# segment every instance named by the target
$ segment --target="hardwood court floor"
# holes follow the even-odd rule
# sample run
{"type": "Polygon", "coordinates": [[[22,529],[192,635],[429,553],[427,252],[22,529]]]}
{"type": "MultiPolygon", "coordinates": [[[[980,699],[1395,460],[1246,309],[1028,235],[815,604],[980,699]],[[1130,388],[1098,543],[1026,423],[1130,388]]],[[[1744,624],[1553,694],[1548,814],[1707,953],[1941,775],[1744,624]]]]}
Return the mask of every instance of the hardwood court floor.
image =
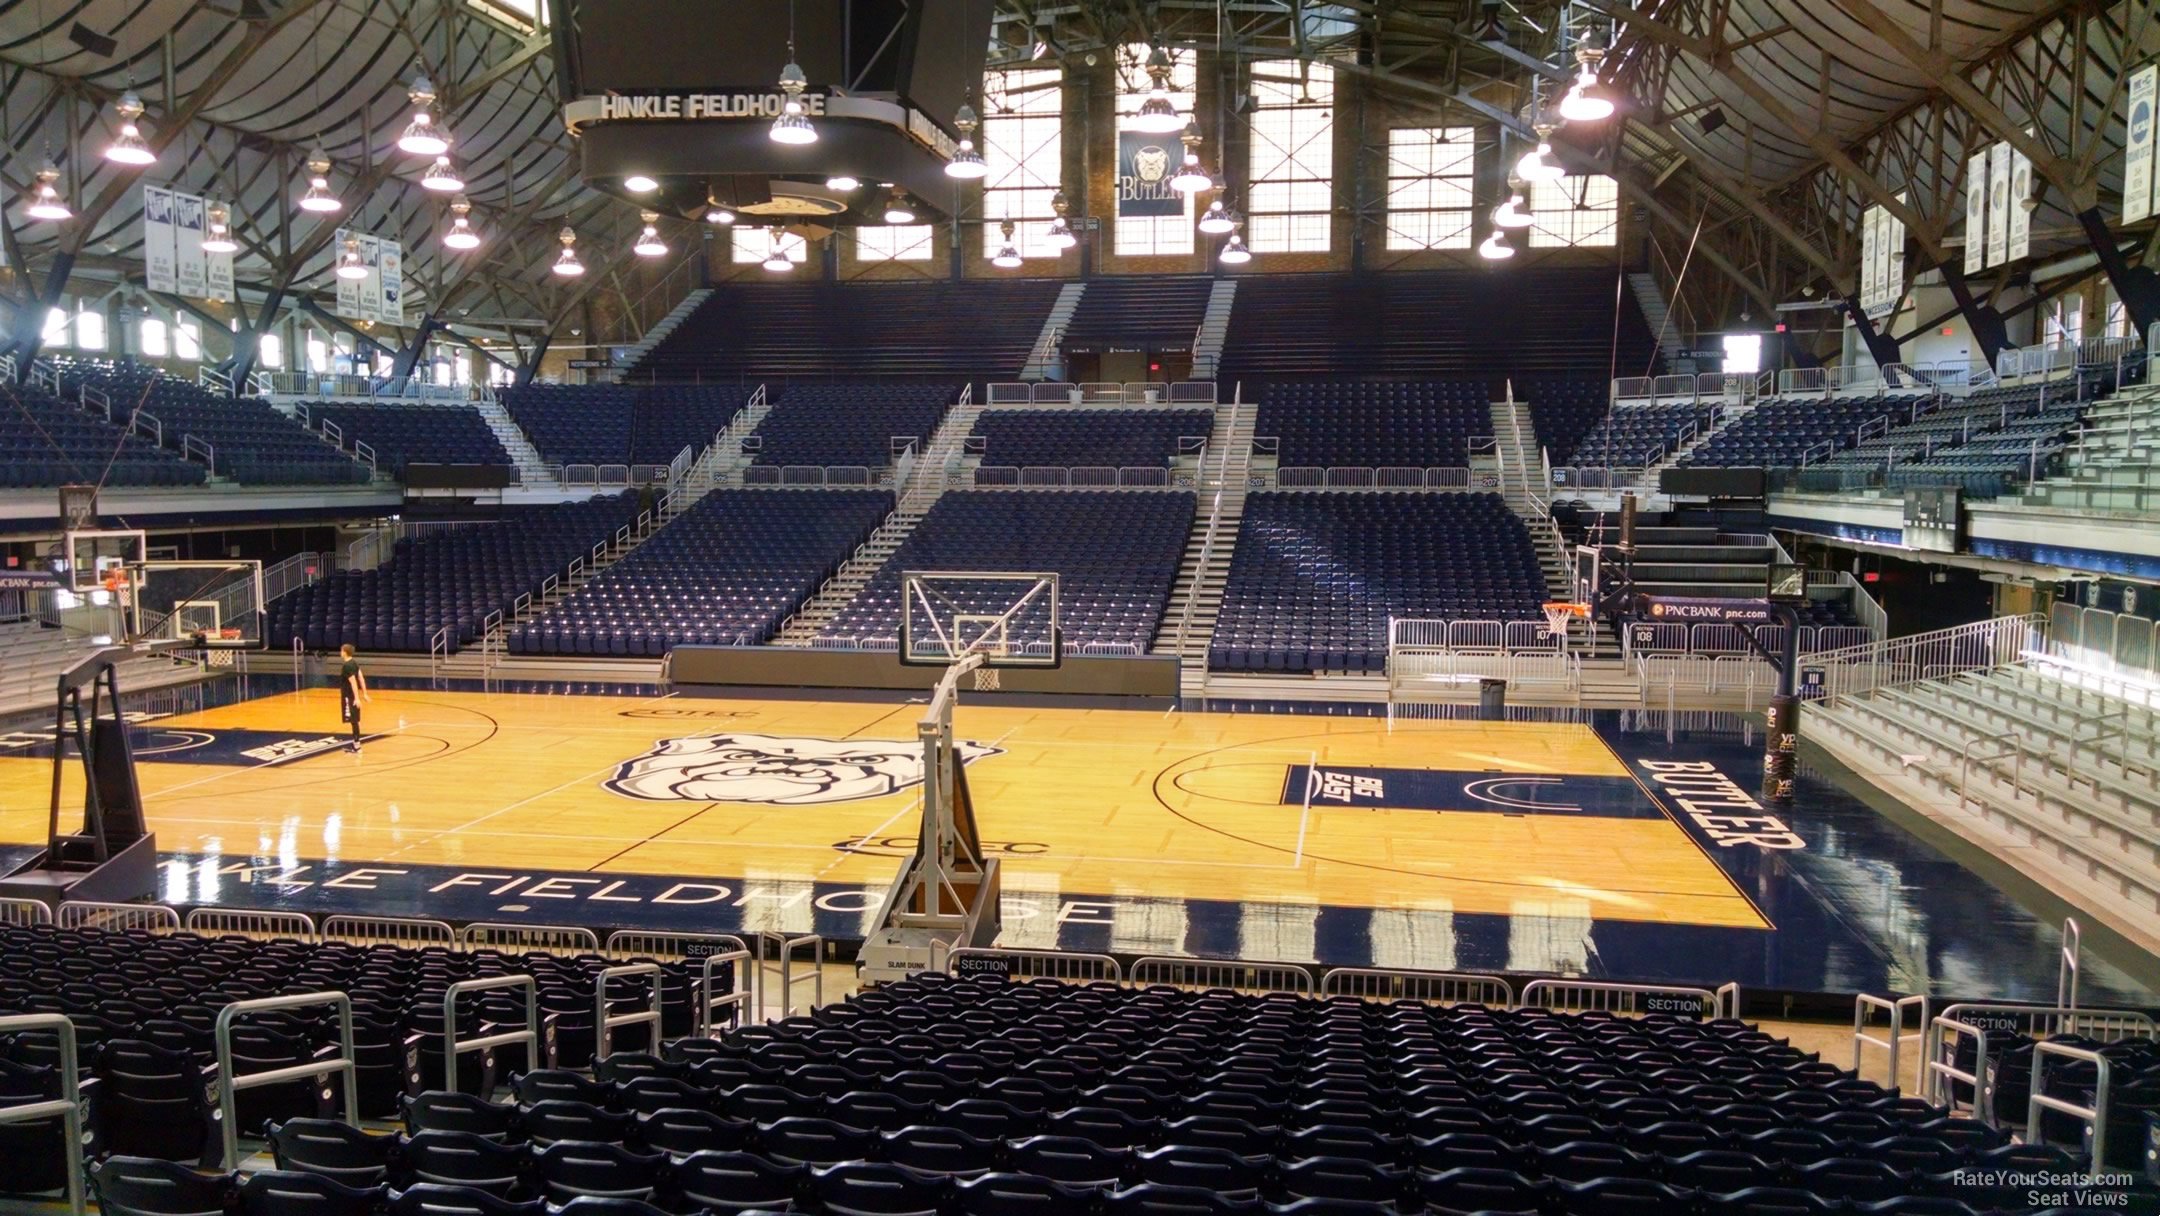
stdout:
{"type": "MultiPolygon", "coordinates": [[[[1766,929],[1767,921],[1590,728],[1571,724],[1441,722],[1389,725],[1377,719],[1011,707],[968,701],[957,711],[960,736],[983,749],[968,769],[983,840],[1005,859],[1007,891],[1450,911],[1766,929]]],[[[365,756],[327,753],[274,762],[287,741],[336,733],[336,694],[312,689],[155,721],[137,756],[148,816],[162,849],[211,855],[885,884],[917,828],[919,705],[379,690],[368,712],[365,756]]],[[[51,762],[18,754],[0,761],[0,843],[42,842],[51,762]]]]}

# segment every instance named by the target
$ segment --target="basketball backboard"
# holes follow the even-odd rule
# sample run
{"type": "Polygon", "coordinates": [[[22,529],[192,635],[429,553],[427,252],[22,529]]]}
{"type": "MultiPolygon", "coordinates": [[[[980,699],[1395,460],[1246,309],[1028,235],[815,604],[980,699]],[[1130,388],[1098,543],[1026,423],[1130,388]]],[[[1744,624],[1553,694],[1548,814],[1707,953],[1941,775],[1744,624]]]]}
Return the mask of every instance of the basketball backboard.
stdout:
{"type": "Polygon", "coordinates": [[[60,557],[65,566],[58,571],[71,589],[77,592],[91,592],[106,587],[116,573],[143,562],[147,555],[146,534],[139,530],[101,530],[92,528],[65,532],[60,557]]]}
{"type": "Polygon", "coordinates": [[[206,647],[220,649],[260,649],[264,642],[265,617],[261,565],[259,561],[143,561],[129,567],[128,603],[132,636],[137,639],[189,639],[200,635],[206,647]]]}
{"type": "Polygon", "coordinates": [[[1055,572],[904,571],[901,580],[900,658],[907,665],[949,665],[969,654],[982,654],[986,666],[1057,667],[1062,660],[1062,639],[1058,624],[1058,576],[1055,572]]]}

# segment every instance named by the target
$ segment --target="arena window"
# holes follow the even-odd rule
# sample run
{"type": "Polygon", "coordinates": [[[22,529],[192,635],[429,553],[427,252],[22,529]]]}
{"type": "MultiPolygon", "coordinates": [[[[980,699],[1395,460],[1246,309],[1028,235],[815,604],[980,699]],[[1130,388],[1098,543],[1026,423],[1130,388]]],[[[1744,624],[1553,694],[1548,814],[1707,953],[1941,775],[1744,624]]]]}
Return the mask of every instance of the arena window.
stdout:
{"type": "Polygon", "coordinates": [[[790,262],[801,264],[807,261],[807,245],[803,236],[776,229],[742,226],[737,226],[733,231],[732,248],[732,261],[737,264],[753,264],[765,261],[769,253],[776,247],[790,262]]]}
{"type": "Polygon", "coordinates": [[[305,337],[305,355],[307,370],[319,374],[327,373],[329,369],[330,349],[318,331],[309,329],[305,337]]]}
{"type": "Polygon", "coordinates": [[[1472,247],[1476,129],[1467,127],[1397,128],[1389,132],[1387,249],[1401,251],[1472,247]]]}
{"type": "Polygon", "coordinates": [[[2133,335],[2133,327],[2126,306],[2110,286],[2106,295],[2106,314],[2104,324],[2104,336],[2108,338],[2126,338],[2133,335]]]}
{"type": "MultiPolygon", "coordinates": [[[[1116,253],[1127,256],[1189,255],[1195,250],[1193,195],[1184,195],[1180,213],[1172,216],[1115,217],[1114,238],[1116,253]]],[[[1138,43],[1118,47],[1117,58],[1120,86],[1116,104],[1121,132],[1147,98],[1148,80],[1145,64],[1151,49],[1138,43]]],[[[1190,112],[1196,103],[1197,70],[1192,50],[1169,50],[1171,64],[1169,101],[1182,112],[1190,112]]]]}
{"type": "Polygon", "coordinates": [[[53,307],[48,312],[42,340],[44,346],[63,348],[72,345],[70,334],[72,316],[66,309],[61,307],[53,307]]]}
{"type": "Polygon", "coordinates": [[[283,369],[284,363],[283,340],[277,333],[263,333],[258,339],[258,362],[261,367],[271,370],[283,369]]]}
{"type": "Polygon", "coordinates": [[[546,0],[469,0],[473,7],[483,12],[523,27],[536,29],[548,23],[548,8],[546,0]]]}
{"type": "Polygon", "coordinates": [[[86,308],[75,315],[75,343],[78,349],[93,351],[102,351],[108,348],[108,335],[106,319],[102,312],[94,308],[86,308]]]}
{"type": "Polygon", "coordinates": [[[1251,193],[1248,206],[1247,243],[1255,253],[1325,252],[1331,247],[1333,176],[1332,67],[1289,60],[1259,61],[1253,68],[1250,161],[1251,193]]]}
{"type": "Polygon", "coordinates": [[[932,256],[932,225],[865,225],[855,229],[856,255],[857,262],[904,261],[929,261],[932,256]]]}
{"type": "Polygon", "coordinates": [[[168,356],[170,350],[166,323],[160,318],[146,317],[139,321],[137,347],[142,356],[155,358],[168,356]]]}
{"type": "Polygon", "coordinates": [[[2072,293],[2060,297],[2046,305],[2044,336],[2044,344],[2053,345],[2075,344],[2083,339],[2083,299],[2081,293],[2072,293]]]}
{"type": "Polygon", "coordinates": [[[1057,69],[1017,69],[985,73],[981,144],[988,171],[984,191],[983,257],[988,258],[1003,241],[998,225],[1009,217],[1018,227],[1014,237],[1024,258],[1056,258],[1064,251],[1047,238],[1048,224],[1056,216],[1051,202],[1062,184],[1063,73],[1057,69]]]}
{"type": "Polygon", "coordinates": [[[174,356],[181,359],[199,361],[203,355],[200,326],[189,319],[181,318],[173,326],[174,356]]]}
{"type": "Polygon", "coordinates": [[[1618,193],[1615,178],[1603,175],[1569,175],[1553,181],[1531,183],[1529,200],[1534,217],[1529,232],[1529,248],[1609,247],[1617,244],[1618,193]]]}

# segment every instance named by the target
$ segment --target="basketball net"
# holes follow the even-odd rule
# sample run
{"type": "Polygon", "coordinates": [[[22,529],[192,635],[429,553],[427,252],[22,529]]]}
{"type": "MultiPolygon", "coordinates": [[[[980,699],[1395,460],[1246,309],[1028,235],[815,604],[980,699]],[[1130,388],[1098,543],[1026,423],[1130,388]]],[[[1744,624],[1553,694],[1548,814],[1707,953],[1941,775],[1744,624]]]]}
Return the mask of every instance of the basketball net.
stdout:
{"type": "Polygon", "coordinates": [[[1567,622],[1572,617],[1588,617],[1588,606],[1582,603],[1565,601],[1553,601],[1542,604],[1542,610],[1548,626],[1549,633],[1556,638],[1565,639],[1567,631],[1567,622]]]}

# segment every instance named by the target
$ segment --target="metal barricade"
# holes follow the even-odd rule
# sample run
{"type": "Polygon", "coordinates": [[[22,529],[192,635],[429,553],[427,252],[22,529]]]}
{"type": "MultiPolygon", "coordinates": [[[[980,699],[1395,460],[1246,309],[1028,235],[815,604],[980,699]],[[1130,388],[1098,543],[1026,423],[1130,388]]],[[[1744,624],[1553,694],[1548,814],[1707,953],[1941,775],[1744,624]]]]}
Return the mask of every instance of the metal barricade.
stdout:
{"type": "Polygon", "coordinates": [[[1990,1126],[1997,1126],[1992,1111],[1984,1101],[1990,1065],[1988,1042],[1990,1033],[2021,1033],[2040,1040],[2060,1034],[2074,1034],[2106,1043],[2131,1038],[2160,1039],[2160,1025],[2142,1011],[2106,1008],[2074,1009],[2060,1006],[1969,1002],[1950,1005],[1931,1019],[1923,1043],[1922,1099],[1936,1105],[1951,1106],[1951,1084],[1964,1083],[1974,1087],[1974,1114],[1990,1126]],[[1955,1040],[1966,1037],[1975,1040],[1975,1064],[1969,1071],[1955,1067],[1955,1040]]]}
{"type": "Polygon", "coordinates": [[[50,907],[40,901],[21,899],[0,899],[0,926],[21,927],[53,924],[53,919],[50,907]]]}
{"type": "Polygon", "coordinates": [[[331,991],[266,997],[230,1003],[221,1010],[214,1025],[219,1109],[226,1167],[237,1168],[239,1161],[236,1097],[238,1091],[296,1080],[318,1078],[330,1073],[341,1073],[345,1124],[358,1128],[356,1057],[351,999],[345,992],[331,991]],[[338,1012],[340,1056],[332,1059],[319,1059],[241,1076],[234,1072],[231,1038],[233,1024],[244,1014],[267,1011],[321,1006],[332,1005],[338,1012]]]}
{"type": "Polygon", "coordinates": [[[385,944],[408,948],[423,948],[432,946],[455,947],[458,933],[447,922],[435,920],[343,915],[334,915],[324,921],[321,929],[322,939],[364,945],[385,944]]]}
{"type": "Polygon", "coordinates": [[[780,1006],[779,1016],[784,1018],[795,1015],[795,989],[802,984],[812,984],[811,1010],[824,1004],[822,967],[823,939],[817,934],[793,935],[778,931],[760,931],[756,938],[756,949],[758,977],[756,984],[760,1005],[759,1014],[762,1021],[764,996],[770,989],[766,981],[769,976],[777,977],[780,1006]],[[806,975],[795,975],[795,953],[804,946],[811,947],[811,964],[806,975]],[[773,954],[768,958],[768,947],[772,948],[773,954]]]}
{"type": "Polygon", "coordinates": [[[1345,996],[1382,1001],[1410,1000],[1443,1005],[1476,1004],[1505,1009],[1514,1006],[1514,993],[1503,977],[1485,975],[1376,968],[1335,968],[1322,975],[1318,994],[1323,997],[1345,996]]]}
{"type": "Polygon", "coordinates": [[[1901,1055],[1903,1043],[1909,1040],[1919,1043],[1924,1041],[1929,1020],[1929,997],[1924,994],[1895,998],[1878,997],[1865,993],[1856,995],[1853,1031],[1853,1069],[1857,1073],[1862,1065],[1864,1048],[1871,1046],[1885,1050],[1888,1058],[1889,1084],[1893,1087],[1902,1087],[1901,1055]],[[1886,1014],[1888,1021],[1884,1036],[1879,1038],[1866,1032],[1876,1010],[1886,1014]],[[1906,1010],[1916,1007],[1919,1012],[1913,1031],[1904,1030],[1906,1010]]]}
{"type": "Polygon", "coordinates": [[[1218,988],[1239,991],[1269,993],[1284,992],[1310,996],[1314,989],[1312,974],[1303,967],[1287,964],[1250,963],[1242,961],[1151,956],[1136,960],[1127,973],[1128,982],[1138,986],[1164,984],[1182,988],[1218,988]]]}
{"type": "Polygon", "coordinates": [[[515,974],[454,982],[446,989],[443,1001],[443,1025],[444,1089],[457,1092],[457,1066],[461,1054],[517,1043],[525,1044],[529,1068],[545,1067],[535,978],[528,974],[515,974]],[[520,1031],[507,1031],[488,1036],[460,1041],[456,1027],[456,1002],[461,994],[500,989],[517,988],[523,990],[527,1028],[520,1031]]]}
{"type": "Polygon", "coordinates": [[[2091,1125],[2089,1173],[2096,1175],[2103,1173],[2108,1126],[2108,1108],[2111,1073],[2110,1061],[2099,1052],[2062,1043],[2042,1041],[2034,1044],[2025,1139],[2028,1144],[2044,1144],[2042,1136],[2043,1112],[2051,1110],[2076,1118],[2091,1125]],[[2093,1064],[2096,1071],[2093,1103],[2090,1107],[2080,1106],[2068,1100],[2046,1094],[2043,1057],[2052,1055],[2093,1064]]]}
{"type": "Polygon", "coordinates": [[[318,940],[317,924],[307,915],[295,912],[200,907],[189,911],[183,924],[187,932],[211,936],[237,936],[260,939],[292,938],[304,941],[318,940]]]}
{"type": "Polygon", "coordinates": [[[649,1050],[657,1054],[663,1037],[663,1007],[662,972],[659,964],[645,962],[623,964],[603,969],[595,979],[595,1062],[610,1055],[612,1031],[620,1026],[651,1025],[649,1050]],[[634,976],[646,976],[650,979],[648,1008],[638,1012],[612,1016],[608,1011],[610,982],[634,976]]]}
{"type": "Polygon", "coordinates": [[[54,1012],[0,1017],[0,1037],[18,1032],[55,1031],[59,1041],[61,1095],[54,1099],[0,1107],[0,1125],[33,1122],[57,1116],[62,1120],[65,1150],[66,1194],[71,1216],[85,1216],[85,1200],[82,1155],[78,1150],[84,1141],[76,1031],[70,1018],[54,1012]]]}
{"type": "Polygon", "coordinates": [[[1607,1012],[1619,1015],[1670,1013],[1712,1018],[1737,1017],[1741,990],[1736,982],[1712,990],[1696,987],[1625,984],[1568,980],[1540,979],[1527,984],[1520,997],[1520,1007],[1549,1009],[1559,1012],[1607,1012]]]}
{"type": "Polygon", "coordinates": [[[597,953],[601,947],[597,935],[588,929],[562,926],[537,926],[481,922],[465,926],[458,937],[464,949],[494,948],[518,952],[541,952],[559,954],[597,953]]]}
{"type": "Polygon", "coordinates": [[[71,901],[60,904],[56,920],[60,929],[86,929],[110,932],[146,932],[155,934],[179,932],[182,927],[180,916],[175,909],[155,904],[113,903],[88,901],[71,901]]]}
{"type": "Polygon", "coordinates": [[[948,952],[945,970],[956,976],[991,974],[1017,980],[1044,978],[1067,982],[1120,981],[1123,977],[1121,968],[1114,958],[1102,954],[1008,948],[959,948],[948,952]]]}

